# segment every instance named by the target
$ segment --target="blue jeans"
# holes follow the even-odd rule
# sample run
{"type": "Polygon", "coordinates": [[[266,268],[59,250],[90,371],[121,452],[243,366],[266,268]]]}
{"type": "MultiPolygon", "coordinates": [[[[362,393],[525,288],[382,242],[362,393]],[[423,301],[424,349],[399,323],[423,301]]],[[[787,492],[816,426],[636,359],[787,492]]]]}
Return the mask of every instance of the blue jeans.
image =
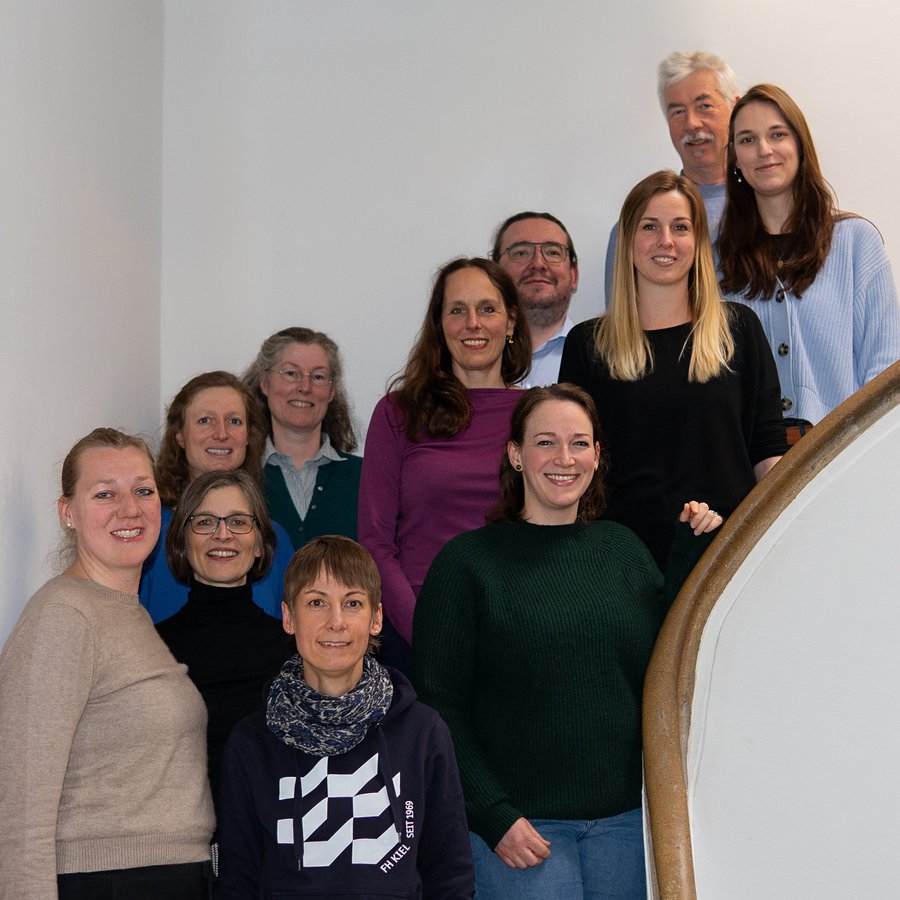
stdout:
{"type": "Polygon", "coordinates": [[[533,819],[529,820],[538,832],[551,843],[551,856],[539,865],[522,870],[507,867],[479,836],[470,833],[476,876],[476,900],[612,900],[646,900],[642,812],[639,808],[616,816],[597,820],[561,820],[533,819]]]}

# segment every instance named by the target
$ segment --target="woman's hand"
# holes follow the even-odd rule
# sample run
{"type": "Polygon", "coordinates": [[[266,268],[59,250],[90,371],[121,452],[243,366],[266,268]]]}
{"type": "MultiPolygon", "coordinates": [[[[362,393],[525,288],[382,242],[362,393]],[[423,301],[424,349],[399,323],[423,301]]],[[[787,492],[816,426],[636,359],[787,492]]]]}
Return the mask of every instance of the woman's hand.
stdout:
{"type": "Polygon", "coordinates": [[[522,869],[539,864],[551,855],[549,842],[542,837],[526,818],[522,817],[514,822],[495,848],[495,852],[508,867],[522,869]]]}
{"type": "Polygon", "coordinates": [[[710,509],[706,502],[690,501],[685,503],[679,518],[679,522],[688,522],[695,535],[711,532],[722,525],[723,519],[721,515],[710,509]]]}

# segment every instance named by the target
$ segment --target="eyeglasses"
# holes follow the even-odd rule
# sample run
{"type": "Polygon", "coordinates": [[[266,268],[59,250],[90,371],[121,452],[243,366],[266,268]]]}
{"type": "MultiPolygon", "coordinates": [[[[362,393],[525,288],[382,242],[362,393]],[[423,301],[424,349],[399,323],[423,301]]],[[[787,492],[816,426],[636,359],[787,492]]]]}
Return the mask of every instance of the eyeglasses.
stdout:
{"type": "Polygon", "coordinates": [[[553,265],[561,265],[569,256],[569,248],[557,242],[533,242],[521,241],[511,245],[500,254],[506,254],[510,262],[519,263],[530,261],[534,256],[536,248],[540,248],[542,256],[547,263],[553,265]]]}
{"type": "Polygon", "coordinates": [[[317,370],[308,373],[298,369],[288,367],[288,368],[277,370],[277,374],[287,383],[294,384],[300,384],[304,379],[308,377],[313,387],[325,387],[332,384],[334,380],[328,371],[317,370]]]}
{"type": "Polygon", "coordinates": [[[257,520],[255,516],[249,514],[237,513],[223,517],[205,513],[188,516],[188,522],[192,531],[199,535],[211,535],[218,531],[220,522],[224,522],[228,531],[234,534],[246,534],[252,531],[257,520]]]}

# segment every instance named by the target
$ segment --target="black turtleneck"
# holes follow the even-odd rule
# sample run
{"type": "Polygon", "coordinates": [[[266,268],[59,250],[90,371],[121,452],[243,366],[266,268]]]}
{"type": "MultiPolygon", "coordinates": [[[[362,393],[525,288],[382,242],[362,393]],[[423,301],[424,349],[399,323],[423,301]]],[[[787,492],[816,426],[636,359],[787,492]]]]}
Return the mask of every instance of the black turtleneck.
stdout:
{"type": "Polygon", "coordinates": [[[243,718],[261,708],[264,703],[264,686],[276,675],[287,658],[297,651],[293,639],[284,632],[281,622],[270,616],[252,602],[252,584],[235,587],[211,586],[192,581],[187,603],[174,615],[157,624],[157,630],[177,660],[187,665],[189,675],[206,702],[209,718],[207,736],[209,776],[214,800],[218,807],[219,771],[224,744],[234,725],[243,718]]]}

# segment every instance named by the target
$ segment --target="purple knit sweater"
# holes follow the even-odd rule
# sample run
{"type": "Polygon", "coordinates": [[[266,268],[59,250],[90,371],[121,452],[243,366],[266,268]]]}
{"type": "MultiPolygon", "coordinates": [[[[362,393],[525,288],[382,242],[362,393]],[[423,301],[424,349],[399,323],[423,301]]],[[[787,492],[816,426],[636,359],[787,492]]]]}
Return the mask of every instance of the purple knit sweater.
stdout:
{"type": "Polygon", "coordinates": [[[515,389],[473,389],[468,392],[473,411],[470,427],[449,439],[435,439],[425,436],[413,444],[406,437],[403,415],[389,395],[380,400],[373,413],[366,439],[359,498],[359,540],[377,562],[382,579],[384,609],[395,628],[411,644],[413,613],[417,596],[431,562],[447,541],[459,534],[485,525],[485,517],[499,498],[499,464],[509,433],[511,413],[522,392],[515,389]]]}

